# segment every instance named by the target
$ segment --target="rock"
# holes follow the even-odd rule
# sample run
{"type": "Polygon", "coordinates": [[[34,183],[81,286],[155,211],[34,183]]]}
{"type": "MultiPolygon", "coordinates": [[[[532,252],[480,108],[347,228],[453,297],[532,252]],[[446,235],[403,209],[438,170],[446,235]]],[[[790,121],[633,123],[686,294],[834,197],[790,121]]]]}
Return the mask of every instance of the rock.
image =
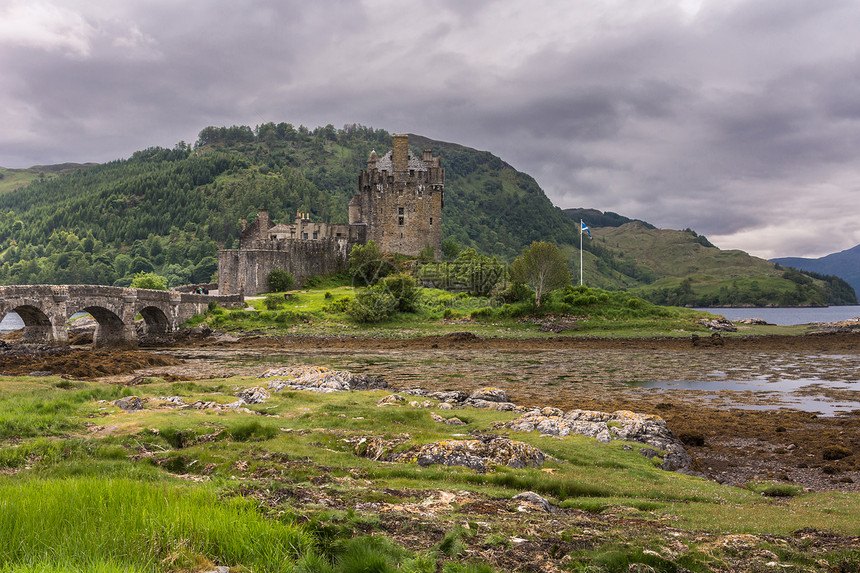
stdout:
{"type": "Polygon", "coordinates": [[[302,366],[271,369],[262,374],[257,378],[287,377],[290,380],[269,381],[269,387],[274,388],[273,382],[277,382],[278,391],[288,387],[292,389],[316,391],[325,393],[338,391],[382,389],[388,387],[387,382],[380,378],[361,374],[355,375],[347,371],[336,371],[324,367],[302,366]]]}
{"type": "Polygon", "coordinates": [[[457,390],[459,391],[446,391],[434,392],[427,394],[427,397],[433,398],[438,400],[441,402],[445,402],[451,404],[459,403],[465,401],[469,396],[466,392],[457,390]]]}
{"type": "Polygon", "coordinates": [[[698,322],[711,330],[731,332],[736,332],[738,328],[734,326],[732,322],[725,318],[719,317],[711,320],[705,319],[700,319],[698,322]]]}
{"type": "Polygon", "coordinates": [[[257,404],[265,402],[270,396],[269,392],[260,387],[251,387],[239,391],[235,395],[246,404],[257,404]]]}
{"type": "Polygon", "coordinates": [[[456,417],[448,418],[447,419],[437,414],[431,412],[431,416],[434,421],[438,423],[443,423],[449,425],[467,425],[463,421],[456,417]]]}
{"type": "Polygon", "coordinates": [[[135,411],[144,409],[144,405],[140,398],[136,396],[127,397],[118,399],[114,403],[114,405],[126,411],[135,411]]]}
{"type": "Polygon", "coordinates": [[[735,320],[734,322],[738,324],[751,325],[767,325],[771,324],[760,318],[746,318],[744,319],[735,320]]]}
{"type": "Polygon", "coordinates": [[[486,473],[488,464],[492,463],[517,468],[541,466],[549,457],[537,448],[525,443],[504,438],[492,436],[483,439],[463,440],[447,440],[423,445],[419,449],[415,458],[417,463],[424,467],[432,465],[452,465],[463,466],[474,470],[479,473],[486,473]]]}
{"type": "Polygon", "coordinates": [[[470,407],[484,409],[489,409],[499,411],[514,411],[520,408],[515,404],[511,402],[501,402],[470,398],[460,405],[466,407],[470,407]]]}
{"type": "Polygon", "coordinates": [[[527,512],[537,510],[555,514],[559,509],[541,496],[534,492],[530,491],[526,491],[513,497],[512,500],[522,502],[524,502],[516,508],[518,512],[527,512]]]}
{"type": "Polygon", "coordinates": [[[481,400],[489,402],[509,402],[508,396],[505,390],[495,387],[487,387],[475,390],[468,398],[472,400],[481,400]]]}
{"type": "Polygon", "coordinates": [[[29,373],[28,372],[27,376],[32,377],[44,377],[53,376],[53,373],[50,371],[33,371],[29,373]]]}
{"type": "Polygon", "coordinates": [[[651,446],[655,449],[664,452],[662,468],[671,471],[688,470],[692,464],[692,458],[686,451],[683,445],[671,432],[663,419],[657,416],[641,414],[623,410],[611,413],[583,410],[573,410],[561,416],[555,415],[545,416],[541,410],[528,412],[516,419],[501,425],[515,431],[537,431],[542,434],[562,437],[572,434],[577,434],[592,437],[603,443],[607,443],[614,439],[636,442],[651,446]]]}
{"type": "Polygon", "coordinates": [[[377,406],[383,406],[398,405],[406,402],[407,400],[403,396],[396,394],[392,394],[381,399],[376,402],[377,406]]]}

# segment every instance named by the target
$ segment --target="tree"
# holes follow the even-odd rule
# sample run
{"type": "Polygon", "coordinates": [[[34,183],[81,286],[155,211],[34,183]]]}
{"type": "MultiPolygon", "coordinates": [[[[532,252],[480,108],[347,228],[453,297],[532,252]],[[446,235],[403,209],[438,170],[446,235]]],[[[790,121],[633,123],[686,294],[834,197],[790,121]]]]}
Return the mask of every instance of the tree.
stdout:
{"type": "Polygon", "coordinates": [[[355,245],[352,249],[349,256],[349,271],[355,283],[361,285],[369,285],[374,284],[381,278],[385,277],[393,271],[392,265],[387,261],[382,258],[382,252],[379,246],[372,239],[364,245],[355,245]]]}
{"type": "Polygon", "coordinates": [[[451,237],[447,237],[442,243],[441,247],[443,256],[445,260],[450,261],[456,259],[460,252],[461,248],[459,244],[456,240],[451,237]]]}
{"type": "Polygon", "coordinates": [[[527,284],[535,290],[536,298],[536,307],[540,307],[543,296],[548,292],[564,286],[570,283],[570,275],[565,256],[554,243],[541,241],[534,242],[522,252],[521,256],[514,261],[510,268],[511,276],[513,280],[527,284]]]}
{"type": "Polygon", "coordinates": [[[158,290],[167,290],[167,278],[152,273],[144,272],[139,272],[134,277],[131,283],[131,288],[136,288],[158,290]]]}

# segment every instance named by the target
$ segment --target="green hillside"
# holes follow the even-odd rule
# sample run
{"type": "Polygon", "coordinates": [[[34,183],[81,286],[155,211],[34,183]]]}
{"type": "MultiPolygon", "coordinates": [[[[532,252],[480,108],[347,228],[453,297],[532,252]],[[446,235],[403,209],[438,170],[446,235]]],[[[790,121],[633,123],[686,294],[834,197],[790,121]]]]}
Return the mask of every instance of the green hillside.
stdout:
{"type": "MultiPolygon", "coordinates": [[[[252,220],[260,208],[268,208],[274,222],[291,221],[297,211],[310,213],[314,220],[346,223],[348,201],[356,191],[357,177],[372,149],[381,154],[391,148],[389,132],[351,124],[340,130],[329,125],[312,130],[283,123],[256,126],[206,127],[193,147],[181,142],[172,149],[151,148],[134,153],[130,158],[95,166],[67,165],[31,168],[25,174],[4,170],[0,185],[0,284],[85,283],[127,285],[138,271],[154,271],[167,277],[170,285],[210,281],[217,270],[217,250],[235,246],[241,217],[252,220]]],[[[602,225],[615,230],[630,227],[625,216],[591,210],[562,210],[554,206],[534,180],[488,152],[410,134],[410,145],[417,154],[428,147],[441,157],[446,173],[443,237],[509,262],[534,240],[557,242],[568,256],[573,274],[579,275],[579,217],[584,217],[594,230],[602,225]]],[[[603,231],[585,243],[585,272],[589,285],[610,289],[638,289],[647,294],[672,287],[679,265],[636,256],[620,235],[610,241],[603,231]]],[[[772,274],[776,271],[752,264],[737,278],[772,277],[792,289],[795,284],[772,274]]],[[[797,303],[819,303],[822,293],[807,290],[797,303]]],[[[729,264],[737,254],[710,258],[706,266],[729,264]]],[[[701,237],[681,235],[686,241],[707,248],[701,237]]],[[[715,268],[708,272],[723,277],[731,274],[715,268]]],[[[637,222],[642,229],[655,230],[645,222],[637,222]]]]}
{"type": "MultiPolygon", "coordinates": [[[[786,305],[856,304],[856,294],[846,282],[832,275],[814,278],[792,269],[788,269],[738,250],[721,250],[715,247],[704,237],[690,230],[679,231],[654,228],[640,222],[630,222],[617,227],[606,227],[593,230],[597,249],[609,251],[613,259],[638,269],[641,274],[655,278],[647,284],[628,285],[630,291],[646,299],[660,304],[706,306],[751,305],[755,306],[786,305]]],[[[600,261],[595,261],[595,269],[600,266],[600,261]]]]}

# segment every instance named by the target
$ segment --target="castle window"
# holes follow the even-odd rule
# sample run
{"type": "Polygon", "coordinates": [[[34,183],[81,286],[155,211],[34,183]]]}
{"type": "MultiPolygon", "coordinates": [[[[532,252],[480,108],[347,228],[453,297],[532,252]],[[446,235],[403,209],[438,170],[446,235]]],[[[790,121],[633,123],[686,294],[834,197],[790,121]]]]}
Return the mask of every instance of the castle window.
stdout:
{"type": "Polygon", "coordinates": [[[319,232],[315,231],[313,233],[313,239],[316,240],[318,239],[318,233],[319,232]]]}
{"type": "Polygon", "coordinates": [[[308,239],[308,233],[302,233],[303,237],[302,238],[306,240],[308,239]]]}
{"type": "Polygon", "coordinates": [[[399,207],[398,210],[398,222],[399,226],[403,226],[405,222],[405,218],[404,209],[403,207],[399,207]]]}
{"type": "Polygon", "coordinates": [[[410,177],[414,177],[415,175],[415,171],[414,169],[410,169],[409,171],[409,175],[410,177]]]}
{"type": "Polygon", "coordinates": [[[429,223],[432,227],[433,223],[433,219],[431,216],[429,219],[429,223]]]}

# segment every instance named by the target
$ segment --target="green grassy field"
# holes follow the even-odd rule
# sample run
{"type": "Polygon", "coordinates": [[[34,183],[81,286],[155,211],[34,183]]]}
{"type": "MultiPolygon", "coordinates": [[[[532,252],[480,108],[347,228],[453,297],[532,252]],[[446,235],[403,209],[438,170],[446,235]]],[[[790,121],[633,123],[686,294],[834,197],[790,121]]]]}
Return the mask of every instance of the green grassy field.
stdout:
{"type": "MultiPolygon", "coordinates": [[[[249,298],[246,310],[214,309],[191,320],[190,325],[207,324],[215,329],[239,332],[262,331],[271,334],[353,335],[393,338],[410,338],[468,330],[479,336],[501,338],[547,338],[556,336],[623,338],[656,337],[690,337],[691,333],[711,334],[698,320],[704,318],[715,318],[713,314],[687,309],[657,306],[625,293],[571,286],[569,295],[559,290],[536,313],[533,305],[525,303],[504,304],[490,297],[478,297],[429,288],[419,289],[414,312],[396,312],[386,319],[373,323],[360,323],[349,315],[349,306],[360,289],[334,282],[306,289],[249,298]]],[[[801,334],[805,327],[759,326],[745,329],[741,334],[801,334]]]]}
{"type": "Polygon", "coordinates": [[[0,571],[205,571],[222,564],[234,571],[484,571],[508,569],[502,556],[532,560],[522,547],[539,546],[552,566],[581,571],[627,571],[630,564],[649,565],[655,571],[723,571],[741,558],[779,562],[781,570],[849,571],[860,565],[860,549],[850,545],[805,547],[791,542],[794,531],[821,530],[835,536],[860,536],[860,494],[807,493],[766,482],[733,489],[696,477],[664,471],[638,452],[638,445],[616,441],[606,444],[579,435],[559,439],[531,433],[508,433],[552,456],[542,467],[495,466],[483,474],[462,467],[379,461],[358,455],[361,438],[383,440],[391,453],[422,444],[498,432],[493,424],[515,418],[515,413],[476,409],[448,411],[410,405],[376,406],[390,391],[318,393],[284,390],[245,411],[175,407],[160,397],[180,396],[184,402],[230,403],[239,389],[265,384],[259,379],[237,378],[172,382],[154,376],[134,388],[56,378],[5,378],[0,384],[0,571]],[[510,498],[524,491],[535,491],[562,509],[556,514],[519,513],[510,498]],[[126,413],[112,402],[133,393],[145,401],[145,409],[126,413]],[[438,424],[429,412],[460,416],[465,426],[438,424]],[[429,502],[447,497],[453,500],[443,508],[429,502]]]}

